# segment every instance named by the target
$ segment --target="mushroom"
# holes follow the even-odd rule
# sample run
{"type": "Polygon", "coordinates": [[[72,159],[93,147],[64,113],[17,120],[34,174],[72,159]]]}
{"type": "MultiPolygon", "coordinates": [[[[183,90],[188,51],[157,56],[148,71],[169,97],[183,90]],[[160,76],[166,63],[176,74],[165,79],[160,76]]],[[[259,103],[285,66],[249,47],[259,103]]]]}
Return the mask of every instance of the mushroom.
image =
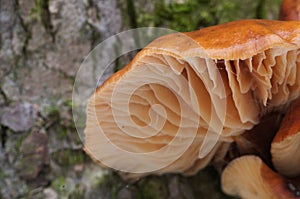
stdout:
{"type": "Polygon", "coordinates": [[[252,199],[256,198],[269,199],[285,199],[300,198],[300,186],[299,179],[288,179],[283,177],[276,173],[267,166],[259,157],[251,155],[247,155],[236,159],[231,162],[224,170],[222,174],[221,179],[222,190],[227,194],[241,197],[244,199],[252,199]]]}
{"type": "Polygon", "coordinates": [[[283,0],[282,4],[281,5],[280,11],[280,15],[279,19],[282,20],[290,21],[291,20],[300,20],[300,0],[283,0]]]}
{"type": "Polygon", "coordinates": [[[258,123],[263,115],[274,109],[280,110],[282,106],[299,96],[300,90],[300,68],[299,59],[300,33],[300,22],[289,22],[265,20],[241,20],[206,28],[192,32],[170,34],[156,39],[141,51],[137,55],[125,68],[116,73],[97,89],[88,101],[85,134],[85,151],[94,159],[102,165],[127,173],[128,178],[146,175],[151,173],[160,174],[168,172],[194,173],[206,166],[219,150],[224,150],[224,143],[233,142],[233,137],[241,134],[258,123]]]}
{"type": "Polygon", "coordinates": [[[260,120],[260,122],[251,129],[246,131],[242,134],[233,138],[237,147],[236,151],[238,155],[256,155],[262,158],[263,161],[270,165],[272,164],[270,151],[271,147],[271,143],[280,127],[281,122],[284,114],[279,111],[273,111],[263,116],[260,120]]]}
{"type": "Polygon", "coordinates": [[[300,152],[299,154],[300,148],[300,98],[296,99],[298,100],[293,101],[281,124],[281,126],[272,143],[271,148],[272,160],[275,167],[280,173],[291,177],[300,175],[300,152]]]}

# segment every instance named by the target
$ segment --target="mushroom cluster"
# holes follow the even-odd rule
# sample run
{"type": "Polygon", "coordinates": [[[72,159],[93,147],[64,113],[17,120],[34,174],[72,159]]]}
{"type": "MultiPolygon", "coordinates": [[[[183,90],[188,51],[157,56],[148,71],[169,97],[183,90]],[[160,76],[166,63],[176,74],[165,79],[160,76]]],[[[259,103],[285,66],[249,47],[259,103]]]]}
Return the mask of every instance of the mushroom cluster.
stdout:
{"type": "MultiPolygon", "coordinates": [[[[233,159],[224,170],[222,174],[222,188],[225,193],[246,198],[282,199],[291,198],[300,198],[300,118],[300,97],[297,99],[290,103],[285,114],[281,111],[274,111],[265,115],[260,119],[260,123],[250,130],[234,138],[234,143],[237,147],[231,151],[231,156],[242,156],[237,158],[229,157],[233,159]]],[[[300,0],[283,0],[281,6],[279,19],[285,21],[300,20],[300,0]]]]}
{"type": "MultiPolygon", "coordinates": [[[[169,34],[155,40],[137,54],[135,58],[123,69],[116,73],[97,89],[88,101],[86,126],[85,131],[85,151],[96,161],[103,166],[118,170],[128,179],[153,174],[161,174],[169,172],[192,174],[205,167],[217,155],[219,159],[225,156],[231,143],[237,140],[242,140],[239,137],[259,123],[264,116],[273,112],[284,113],[288,104],[300,96],[300,22],[292,21],[253,20],[241,20],[201,29],[193,32],[169,34]]],[[[292,150],[297,151],[299,137],[297,133],[294,138],[290,132],[288,136],[278,133],[272,145],[272,152],[276,168],[289,175],[298,174],[297,163],[286,166],[287,157],[284,148],[288,147],[292,150]]],[[[263,163],[257,158],[249,157],[232,163],[224,172],[223,181],[236,167],[235,165],[245,165],[256,164],[255,171],[259,175],[264,174],[260,167],[265,168],[263,163]]],[[[236,194],[232,189],[224,187],[225,193],[236,194]]],[[[262,182],[267,181],[268,176],[260,178],[262,182]]]]}

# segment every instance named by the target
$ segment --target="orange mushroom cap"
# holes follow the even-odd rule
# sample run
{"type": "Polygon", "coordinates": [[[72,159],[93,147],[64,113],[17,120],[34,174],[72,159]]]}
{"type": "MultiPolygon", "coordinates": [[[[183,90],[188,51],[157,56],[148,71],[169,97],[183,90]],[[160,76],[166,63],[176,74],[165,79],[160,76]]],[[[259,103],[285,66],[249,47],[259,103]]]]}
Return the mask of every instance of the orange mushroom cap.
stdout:
{"type": "Polygon", "coordinates": [[[101,86],[91,97],[88,102],[85,135],[85,150],[95,159],[105,165],[125,172],[145,174],[146,173],[185,172],[189,173],[190,169],[196,171],[207,165],[224,142],[232,142],[232,136],[238,135],[257,124],[262,115],[275,107],[280,107],[300,95],[300,66],[299,62],[300,32],[300,22],[286,22],[266,20],[240,20],[187,33],[170,34],[156,39],[145,48],[123,69],[116,73],[101,86]],[[207,150],[204,157],[199,158],[200,148],[207,138],[214,144],[211,150],[207,150]]]}

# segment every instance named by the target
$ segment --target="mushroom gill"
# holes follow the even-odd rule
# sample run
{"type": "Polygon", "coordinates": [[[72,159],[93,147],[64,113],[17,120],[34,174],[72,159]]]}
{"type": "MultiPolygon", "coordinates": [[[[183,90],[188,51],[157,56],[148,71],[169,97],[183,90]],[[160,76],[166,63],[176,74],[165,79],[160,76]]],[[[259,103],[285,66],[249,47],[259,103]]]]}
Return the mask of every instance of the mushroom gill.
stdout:
{"type": "Polygon", "coordinates": [[[299,96],[300,90],[300,57],[299,53],[300,39],[300,22],[286,22],[263,20],[241,20],[202,29],[195,32],[170,34],[156,39],[145,48],[123,69],[115,74],[96,90],[88,102],[85,135],[85,150],[94,159],[104,165],[125,172],[141,175],[152,173],[178,172],[187,173],[195,172],[207,165],[220,148],[224,148],[223,142],[232,142],[232,136],[236,136],[251,128],[258,123],[262,115],[275,108],[283,105],[299,96]]]}

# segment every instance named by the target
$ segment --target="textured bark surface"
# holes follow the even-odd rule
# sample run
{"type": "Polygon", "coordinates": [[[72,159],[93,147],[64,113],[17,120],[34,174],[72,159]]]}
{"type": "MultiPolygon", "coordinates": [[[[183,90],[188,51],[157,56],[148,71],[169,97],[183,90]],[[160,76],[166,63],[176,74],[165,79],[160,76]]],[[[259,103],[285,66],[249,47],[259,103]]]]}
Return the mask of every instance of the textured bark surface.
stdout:
{"type": "MultiPolygon", "coordinates": [[[[8,199],[13,198],[44,198],[48,199],[63,198],[129,198],[227,198],[219,189],[219,175],[213,168],[209,168],[192,177],[183,177],[179,175],[151,176],[140,180],[133,184],[127,184],[111,171],[102,169],[88,158],[82,150],[82,144],[77,134],[72,120],[71,107],[71,100],[72,88],[77,70],[85,57],[91,49],[105,39],[124,30],[140,27],[156,26],[164,27],[180,31],[189,31],[211,25],[244,18],[260,18],[277,19],[280,1],[262,0],[247,0],[243,1],[235,0],[166,0],[162,1],[148,0],[41,0],[0,0],[0,147],[0,198],[8,199]]],[[[107,77],[123,64],[112,64],[107,73],[107,77]]],[[[125,56],[120,60],[125,63],[129,61],[130,56],[125,56]]]]}

